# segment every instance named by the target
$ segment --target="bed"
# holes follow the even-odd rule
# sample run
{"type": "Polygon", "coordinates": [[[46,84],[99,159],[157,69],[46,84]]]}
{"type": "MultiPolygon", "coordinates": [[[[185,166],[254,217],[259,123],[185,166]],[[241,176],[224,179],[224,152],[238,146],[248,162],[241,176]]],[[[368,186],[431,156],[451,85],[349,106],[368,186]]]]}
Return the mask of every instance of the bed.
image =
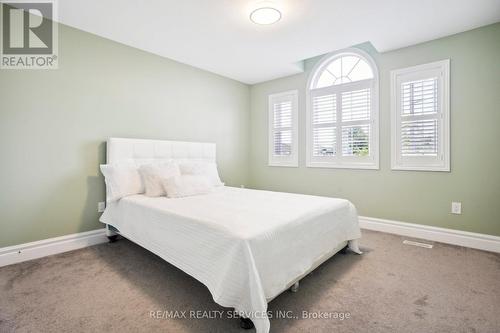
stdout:
{"type": "MultiPolygon", "coordinates": [[[[110,237],[117,233],[154,253],[198,280],[208,288],[215,302],[223,306],[233,308],[244,317],[250,318],[257,332],[269,332],[270,323],[266,313],[267,303],[284,291],[298,284],[299,280],[323,262],[348,245],[353,252],[360,253],[357,242],[361,236],[355,207],[348,200],[314,196],[220,186],[208,194],[172,199],[161,197],[152,198],[144,195],[131,195],[109,204],[100,219],[106,226],[110,237]]],[[[190,159],[215,161],[215,143],[193,143],[170,141],[111,138],[107,144],[107,164],[134,161],[139,164],[168,159],[190,159]]]]}

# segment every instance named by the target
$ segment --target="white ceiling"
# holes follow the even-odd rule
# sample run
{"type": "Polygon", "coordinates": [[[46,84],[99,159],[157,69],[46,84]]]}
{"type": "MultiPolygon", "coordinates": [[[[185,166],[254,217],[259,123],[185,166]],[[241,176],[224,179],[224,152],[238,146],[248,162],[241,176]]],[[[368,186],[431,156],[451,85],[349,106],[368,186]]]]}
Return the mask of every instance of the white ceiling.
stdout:
{"type": "Polygon", "coordinates": [[[259,1],[250,0],[59,0],[59,22],[162,56],[250,84],[256,83],[301,72],[303,60],[335,50],[368,41],[380,52],[407,46],[475,28],[500,21],[500,0],[275,0],[271,1],[283,12],[282,20],[274,25],[260,26],[253,24],[247,16],[259,1]]]}

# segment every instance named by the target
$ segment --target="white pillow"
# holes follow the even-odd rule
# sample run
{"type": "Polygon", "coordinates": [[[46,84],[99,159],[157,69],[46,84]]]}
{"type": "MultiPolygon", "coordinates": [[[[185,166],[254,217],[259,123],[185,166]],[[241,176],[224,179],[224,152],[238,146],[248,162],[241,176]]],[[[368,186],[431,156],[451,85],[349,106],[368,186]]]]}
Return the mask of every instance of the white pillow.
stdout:
{"type": "Polygon", "coordinates": [[[114,164],[100,165],[100,169],[105,178],[107,194],[107,203],[117,201],[123,197],[136,194],[144,193],[144,184],[136,166],[134,163],[124,163],[120,164],[114,164]]]}
{"type": "Polygon", "coordinates": [[[216,163],[212,162],[196,161],[184,161],[179,164],[180,171],[182,175],[198,175],[207,177],[209,183],[213,186],[220,186],[224,185],[219,176],[216,163]]]}
{"type": "Polygon", "coordinates": [[[193,175],[179,175],[177,176],[171,177],[163,180],[163,186],[168,198],[176,198],[210,193],[212,187],[207,177],[203,176],[193,175]]]}
{"type": "Polygon", "coordinates": [[[145,188],[145,195],[152,197],[156,197],[165,195],[165,193],[162,182],[164,179],[180,175],[178,164],[174,161],[165,162],[154,164],[146,164],[139,167],[139,172],[144,182],[145,188]]]}

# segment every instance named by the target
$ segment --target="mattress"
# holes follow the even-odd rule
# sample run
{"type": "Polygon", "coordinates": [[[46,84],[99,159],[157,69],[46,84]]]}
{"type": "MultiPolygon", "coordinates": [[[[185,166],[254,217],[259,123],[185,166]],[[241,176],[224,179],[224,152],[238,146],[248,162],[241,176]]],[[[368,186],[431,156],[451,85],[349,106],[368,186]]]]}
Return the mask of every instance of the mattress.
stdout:
{"type": "Polygon", "coordinates": [[[269,332],[270,324],[266,314],[267,302],[285,289],[290,282],[306,273],[318,259],[334,249],[342,242],[354,240],[361,237],[355,208],[348,200],[305,195],[237,188],[222,186],[208,194],[174,199],[163,197],[153,198],[142,195],[129,196],[109,205],[99,221],[116,227],[122,235],[158,255],[206,285],[217,303],[226,307],[234,307],[236,311],[242,312],[253,321],[257,332],[269,332]]]}

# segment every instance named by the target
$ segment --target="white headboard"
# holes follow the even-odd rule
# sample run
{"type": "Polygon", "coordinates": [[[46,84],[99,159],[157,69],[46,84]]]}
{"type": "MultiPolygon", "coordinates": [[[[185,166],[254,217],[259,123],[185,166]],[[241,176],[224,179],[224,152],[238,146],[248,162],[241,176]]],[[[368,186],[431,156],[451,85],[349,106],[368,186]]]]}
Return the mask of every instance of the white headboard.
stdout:
{"type": "Polygon", "coordinates": [[[210,143],[185,142],[177,141],[152,140],[142,139],[115,138],[109,138],[107,142],[107,164],[122,162],[135,161],[140,163],[144,163],[155,160],[178,159],[194,159],[216,162],[216,143],[210,143]]]}

